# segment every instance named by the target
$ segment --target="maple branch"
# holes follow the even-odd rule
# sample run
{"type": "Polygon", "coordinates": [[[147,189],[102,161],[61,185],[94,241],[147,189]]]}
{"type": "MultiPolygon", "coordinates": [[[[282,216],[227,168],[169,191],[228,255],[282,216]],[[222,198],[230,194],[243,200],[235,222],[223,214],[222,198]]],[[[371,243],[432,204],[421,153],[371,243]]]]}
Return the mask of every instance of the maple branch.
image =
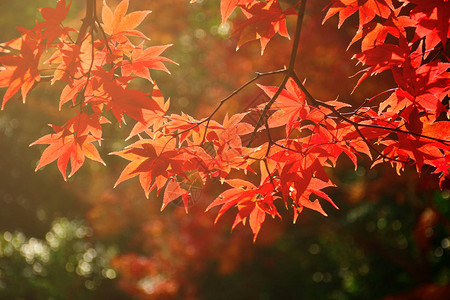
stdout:
{"type": "Polygon", "coordinates": [[[391,158],[384,154],[379,150],[371,143],[367,139],[361,131],[360,132],[359,125],[361,125],[362,124],[354,123],[356,124],[352,124],[358,134],[363,140],[366,145],[380,156],[387,160],[392,161],[399,162],[405,164],[409,164],[409,162],[398,159],[391,158]]]}
{"type": "Polygon", "coordinates": [[[259,128],[261,127],[267,115],[270,108],[276,100],[281,93],[283,89],[284,89],[287,82],[290,77],[289,75],[289,71],[287,69],[288,73],[284,76],[282,83],[279,86],[273,97],[270,100],[265,106],[260,116],[249,140],[246,147],[250,147],[252,142],[255,138],[259,128]]]}
{"type": "Polygon", "coordinates": [[[263,125],[265,119],[267,118],[268,112],[271,107],[281,93],[285,86],[288,80],[294,73],[295,62],[299,45],[300,38],[302,29],[302,25],[305,11],[306,7],[306,0],[302,0],[297,18],[296,28],[294,36],[293,44],[291,52],[289,61],[289,65],[287,69],[284,77],[275,94],[265,106],[256,124],[249,141],[246,147],[250,147],[252,143],[255,138],[259,128],[263,125]]]}
{"type": "Polygon", "coordinates": [[[79,31],[78,38],[77,36],[76,44],[77,44],[81,43],[84,39],[88,29],[90,27],[92,28],[95,23],[96,16],[95,15],[96,0],[86,0],[86,12],[85,16],[82,20],[83,22],[79,31]]]}
{"type": "Polygon", "coordinates": [[[265,157],[269,157],[267,156],[269,155],[271,146],[275,143],[274,142],[271,136],[270,130],[267,117],[266,119],[265,117],[265,124],[267,133],[268,141],[268,146],[266,152],[265,157]]]}
{"type": "Polygon", "coordinates": [[[94,21],[97,25],[97,26],[103,37],[104,38],[106,47],[110,54],[111,53],[112,55],[112,51],[109,45],[106,34],[104,31],[104,30],[100,22],[96,16],[95,15],[95,19],[94,21]]]}
{"type": "Polygon", "coordinates": [[[347,118],[343,114],[336,110],[334,106],[321,101],[314,98],[304,86],[296,74],[294,72],[293,77],[294,80],[312,103],[316,106],[321,106],[330,109],[337,117],[346,122],[354,126],[366,127],[370,128],[379,129],[385,130],[398,133],[402,133],[424,138],[436,141],[445,145],[450,146],[450,141],[432,137],[417,133],[396,128],[391,128],[383,126],[371,124],[358,123],[347,118]]]}
{"type": "Polygon", "coordinates": [[[206,131],[209,124],[212,118],[223,105],[231,98],[237,94],[245,88],[262,77],[284,73],[288,70],[285,69],[281,69],[279,70],[267,72],[254,72],[256,73],[255,77],[254,77],[241,86],[235,90],[230,94],[221,100],[219,104],[209,116],[201,121],[200,121],[196,123],[191,127],[182,131],[176,133],[170,134],[173,136],[177,136],[181,134],[189,131],[197,127],[206,122],[207,123],[205,131],[205,135],[206,135],[206,131]]]}
{"type": "MultiPolygon", "coordinates": [[[[372,145],[360,130],[359,127],[361,125],[365,125],[353,121],[343,116],[340,112],[336,110],[334,106],[323,102],[318,100],[313,97],[305,87],[296,74],[293,74],[293,79],[308,98],[316,106],[322,106],[327,108],[331,110],[336,116],[338,118],[351,124],[367,146],[374,151],[379,155],[384,158],[388,160],[408,164],[408,162],[388,157],[372,145]]],[[[359,106],[358,110],[361,108],[359,106]]]]}
{"type": "Polygon", "coordinates": [[[274,190],[274,191],[277,190],[277,186],[276,188],[273,176],[270,171],[268,165],[267,159],[268,158],[264,159],[263,160],[265,166],[266,172],[267,172],[271,183],[274,190]]]}
{"type": "Polygon", "coordinates": [[[290,58],[289,62],[289,66],[288,68],[289,72],[293,72],[298,49],[299,48],[300,34],[301,36],[302,27],[306,5],[306,1],[308,0],[302,0],[301,3],[297,19],[296,29],[294,37],[292,49],[290,58]]]}
{"type": "MultiPolygon", "coordinates": [[[[336,117],[352,125],[355,129],[358,134],[363,140],[367,146],[378,154],[382,157],[390,161],[394,161],[406,164],[410,163],[399,159],[395,159],[387,156],[374,147],[361,131],[359,127],[365,127],[378,129],[385,130],[398,133],[402,133],[429,139],[439,142],[445,145],[449,145],[450,141],[440,139],[412,132],[403,130],[398,128],[391,128],[383,126],[370,124],[359,123],[352,120],[346,117],[333,106],[325,102],[320,101],[313,97],[305,87],[296,74],[294,73],[292,77],[299,87],[304,93],[306,96],[312,103],[315,107],[321,106],[331,110],[336,117]]],[[[361,108],[359,106],[358,110],[361,108]]]]}

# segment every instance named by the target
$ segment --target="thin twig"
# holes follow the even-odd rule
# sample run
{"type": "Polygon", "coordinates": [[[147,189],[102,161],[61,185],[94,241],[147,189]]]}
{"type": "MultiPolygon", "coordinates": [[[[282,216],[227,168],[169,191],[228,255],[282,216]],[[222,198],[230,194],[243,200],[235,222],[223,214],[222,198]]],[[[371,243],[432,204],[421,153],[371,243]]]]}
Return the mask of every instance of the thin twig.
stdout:
{"type": "Polygon", "coordinates": [[[432,140],[439,142],[445,145],[450,146],[450,141],[432,137],[417,133],[396,128],[391,128],[383,126],[371,124],[358,123],[346,117],[338,111],[336,109],[334,106],[318,100],[314,98],[304,86],[296,74],[294,73],[292,77],[299,87],[305,94],[310,101],[311,101],[314,106],[321,106],[330,109],[337,117],[346,122],[354,126],[357,126],[370,128],[386,130],[391,132],[407,134],[432,140]]]}
{"type": "MultiPolygon", "coordinates": [[[[209,116],[201,121],[200,121],[196,123],[191,127],[182,131],[172,134],[173,135],[179,135],[189,131],[197,127],[206,122],[210,123],[209,122],[218,110],[231,98],[237,94],[252,83],[256,81],[262,77],[283,73],[284,73],[288,70],[285,69],[280,69],[282,70],[278,70],[269,72],[260,73],[262,72],[256,72],[256,76],[254,77],[250,80],[234,91],[226,97],[221,100],[219,104],[209,116]]],[[[206,131],[205,129],[205,133],[206,135],[206,131]]]]}

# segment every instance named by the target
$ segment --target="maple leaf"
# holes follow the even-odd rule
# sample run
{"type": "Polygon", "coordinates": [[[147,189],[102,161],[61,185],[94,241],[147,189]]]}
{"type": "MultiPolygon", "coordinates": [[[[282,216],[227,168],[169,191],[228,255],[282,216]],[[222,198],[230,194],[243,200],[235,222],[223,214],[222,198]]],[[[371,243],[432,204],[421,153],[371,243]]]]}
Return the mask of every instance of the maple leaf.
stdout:
{"type": "Polygon", "coordinates": [[[237,46],[237,50],[242,45],[250,41],[259,39],[261,46],[261,54],[263,54],[265,47],[273,36],[277,33],[289,39],[290,37],[287,30],[286,23],[286,16],[289,15],[296,14],[295,10],[292,8],[283,11],[278,1],[276,0],[270,0],[266,2],[252,2],[252,3],[240,6],[246,13],[248,20],[244,21],[231,35],[238,34],[239,36],[239,40],[237,46]]]}
{"type": "Polygon", "coordinates": [[[37,42],[27,35],[22,38],[20,45],[20,55],[7,55],[0,57],[0,63],[4,68],[0,72],[0,87],[8,87],[4,95],[1,109],[3,110],[6,103],[20,90],[24,104],[28,94],[35,83],[40,81],[40,75],[37,68],[42,51],[39,48],[37,42]]]}
{"type": "Polygon", "coordinates": [[[126,15],[127,9],[128,11],[129,0],[122,0],[117,6],[113,13],[110,8],[106,3],[106,1],[103,2],[102,15],[102,19],[103,23],[102,27],[104,32],[121,40],[121,36],[129,35],[130,36],[136,36],[148,39],[144,34],[139,31],[134,30],[144,19],[151,11],[136,11],[126,15]]]}
{"type": "MultiPolygon", "coordinates": [[[[289,161],[283,167],[280,174],[280,184],[284,199],[288,199],[290,197],[294,200],[294,204],[298,207],[305,207],[316,211],[327,217],[318,200],[310,201],[310,195],[314,194],[326,200],[336,208],[337,207],[328,195],[322,191],[323,188],[334,186],[324,171],[322,163],[317,158],[315,155],[304,156],[301,160],[294,160],[288,157],[289,161]]],[[[297,218],[294,217],[294,224],[297,218]]]]}
{"type": "MultiPolygon", "coordinates": [[[[226,114],[223,121],[222,128],[215,128],[216,134],[217,134],[218,144],[222,145],[226,145],[232,148],[237,149],[242,148],[242,142],[240,136],[249,134],[253,132],[254,128],[253,126],[245,122],[242,122],[242,120],[248,113],[241,113],[239,114],[235,114],[230,117],[226,114]]],[[[209,134],[208,137],[212,137],[209,134]]]]}
{"type": "Polygon", "coordinates": [[[220,8],[222,20],[222,24],[223,26],[231,14],[238,5],[245,5],[256,1],[252,0],[221,0],[220,8]]]}
{"type": "Polygon", "coordinates": [[[156,83],[153,88],[152,93],[151,99],[157,104],[159,108],[155,110],[143,110],[143,121],[138,121],[135,125],[126,139],[127,140],[137,135],[138,134],[147,130],[152,126],[153,128],[153,132],[155,132],[162,128],[163,125],[166,120],[165,114],[168,110],[170,105],[170,99],[164,102],[164,98],[156,83]]]}
{"type": "Polygon", "coordinates": [[[69,31],[76,31],[73,29],[61,26],[62,21],[66,19],[68,13],[71,5],[72,4],[72,0],[66,6],[66,0],[58,0],[56,7],[54,9],[50,7],[41,8],[40,11],[44,21],[38,24],[33,28],[35,31],[42,30],[42,40],[46,40],[47,47],[57,38],[68,34],[69,31]]]}
{"type": "Polygon", "coordinates": [[[58,0],[55,8],[47,7],[39,9],[40,12],[45,21],[41,23],[45,25],[46,26],[51,26],[46,24],[50,24],[53,26],[59,26],[60,23],[66,18],[73,0],[70,0],[69,4],[66,4],[66,0],[58,0]]]}
{"type": "Polygon", "coordinates": [[[307,153],[315,153],[319,154],[319,158],[324,165],[326,162],[330,162],[332,166],[336,166],[336,161],[344,151],[354,164],[356,170],[357,162],[353,149],[350,145],[351,140],[341,140],[339,139],[343,133],[338,130],[338,126],[332,121],[325,119],[322,123],[313,125],[306,125],[301,128],[309,129],[313,133],[309,136],[299,140],[308,148],[307,153]]]}
{"type": "Polygon", "coordinates": [[[408,3],[412,3],[416,5],[416,7],[412,9],[410,15],[413,20],[417,21],[417,24],[415,32],[416,36],[416,40],[425,37],[425,46],[427,50],[432,50],[440,41],[445,49],[447,43],[447,39],[450,38],[450,33],[449,29],[450,23],[450,2],[445,0],[430,0],[426,1],[414,0],[401,0],[401,2],[408,3]]]}
{"type": "Polygon", "coordinates": [[[84,77],[79,80],[75,80],[72,86],[66,86],[61,96],[61,102],[63,103],[71,99],[74,102],[80,91],[84,90],[85,99],[84,104],[106,104],[106,111],[111,110],[120,125],[124,115],[125,114],[137,121],[142,122],[146,122],[145,115],[149,112],[161,111],[162,109],[155,100],[148,97],[148,94],[137,90],[128,89],[127,87],[131,77],[122,76],[118,77],[114,76],[114,69],[109,71],[99,70],[92,71],[93,79],[86,85],[86,78],[84,77]]]}
{"type": "Polygon", "coordinates": [[[84,77],[88,72],[91,67],[91,63],[93,66],[102,66],[105,62],[104,56],[95,50],[94,55],[94,61],[92,61],[92,45],[88,39],[86,39],[80,44],[70,44],[64,43],[56,46],[57,49],[50,58],[46,61],[44,63],[49,65],[58,64],[52,79],[52,84],[59,80],[64,81],[69,83],[69,85],[76,81],[85,81],[84,77]]]}
{"type": "Polygon", "coordinates": [[[324,24],[329,18],[338,13],[339,13],[339,21],[338,28],[342,25],[346,19],[358,11],[359,13],[359,22],[361,26],[369,22],[377,15],[383,18],[388,18],[392,10],[395,10],[391,0],[333,0],[323,21],[324,24]]]}
{"type": "Polygon", "coordinates": [[[181,197],[182,197],[183,203],[184,204],[186,213],[188,213],[188,208],[189,192],[182,188],[179,182],[172,178],[167,181],[167,184],[165,188],[163,202],[161,209],[161,212],[170,203],[175,200],[181,197]]]}
{"type": "Polygon", "coordinates": [[[392,71],[395,80],[398,85],[398,89],[387,99],[380,104],[380,112],[390,106],[390,110],[394,112],[399,112],[409,106],[414,105],[422,111],[433,112],[434,121],[444,109],[442,102],[446,96],[450,91],[450,79],[447,75],[447,70],[450,64],[446,63],[442,63],[435,61],[420,65],[420,61],[410,58],[418,55],[415,51],[399,66],[393,66],[392,71]]]}
{"type": "Polygon", "coordinates": [[[363,73],[354,88],[352,92],[354,92],[359,85],[368,77],[402,65],[403,62],[407,59],[410,49],[404,45],[400,46],[385,43],[366,50],[360,53],[354,55],[353,58],[357,58],[360,62],[371,67],[365,69],[357,73],[363,73]]]}
{"type": "MultiPolygon", "coordinates": [[[[62,80],[70,82],[75,76],[78,72],[82,73],[82,60],[80,56],[82,52],[86,52],[81,50],[81,46],[77,44],[71,45],[64,44],[57,50],[53,54],[45,63],[51,64],[55,63],[58,64],[53,76],[52,80],[52,84],[59,80],[62,80]]],[[[81,45],[87,45],[85,42],[81,45]]]]}
{"type": "Polygon", "coordinates": [[[406,16],[398,16],[400,8],[399,7],[398,11],[393,11],[389,17],[386,21],[382,23],[376,22],[370,22],[364,25],[359,27],[357,32],[350,43],[347,49],[358,40],[362,40],[361,45],[361,51],[365,51],[380,45],[384,44],[388,35],[389,34],[397,38],[406,37],[406,27],[412,27],[416,26],[417,22],[413,20],[406,16]]]}
{"type": "Polygon", "coordinates": [[[249,220],[249,224],[253,232],[255,241],[262,225],[265,219],[267,213],[273,216],[279,216],[278,212],[272,201],[278,197],[273,197],[275,183],[268,181],[258,187],[248,181],[239,179],[230,179],[224,181],[232,187],[232,188],[225,191],[214,201],[208,206],[207,211],[213,207],[221,205],[220,209],[215,222],[229,209],[235,205],[239,211],[232,227],[234,229],[237,225],[241,223],[245,225],[246,221],[249,220]]]}
{"type": "Polygon", "coordinates": [[[182,113],[181,115],[173,114],[169,116],[168,121],[164,126],[165,132],[180,132],[179,135],[180,143],[184,142],[195,133],[197,134],[201,131],[200,126],[196,125],[201,121],[195,120],[192,116],[182,113]]]}
{"type": "MultiPolygon", "coordinates": [[[[248,169],[249,163],[244,157],[241,136],[249,134],[255,130],[253,126],[247,123],[241,121],[247,113],[242,113],[240,114],[236,114],[231,117],[226,114],[222,125],[214,122],[208,127],[209,132],[206,135],[205,142],[212,142],[213,149],[210,151],[214,153],[214,158],[208,162],[208,168],[217,170],[217,175],[224,178],[230,173],[231,169],[248,169]]],[[[203,135],[192,138],[194,141],[199,143],[203,142],[203,135]]]]}
{"type": "Polygon", "coordinates": [[[130,161],[121,174],[115,184],[115,186],[128,179],[138,176],[142,187],[147,198],[152,189],[156,188],[158,193],[162,190],[169,178],[176,175],[184,176],[184,170],[182,166],[187,159],[186,155],[180,155],[179,151],[175,150],[175,140],[169,137],[159,136],[155,139],[142,139],[128,146],[125,150],[109,154],[117,155],[130,161]]]}
{"type": "MultiPolygon", "coordinates": [[[[272,106],[271,109],[276,111],[268,118],[268,123],[269,127],[274,127],[285,126],[286,136],[289,136],[294,127],[298,126],[300,120],[304,120],[309,112],[309,108],[305,100],[305,95],[291,77],[286,84],[286,88],[282,90],[282,91],[272,106]]],[[[272,99],[279,87],[272,87],[257,85],[272,99]]]]}
{"type": "Polygon", "coordinates": [[[35,171],[57,160],[58,168],[64,179],[67,180],[66,174],[67,166],[70,160],[71,170],[68,176],[70,178],[74,173],[78,171],[85,161],[85,157],[99,162],[105,165],[96,148],[92,143],[99,140],[91,135],[83,135],[75,134],[66,128],[65,127],[51,126],[56,133],[46,135],[29,145],[31,146],[39,144],[48,144],[49,146],[44,150],[35,171]]]}
{"type": "Polygon", "coordinates": [[[149,69],[160,70],[164,71],[170,74],[170,72],[162,62],[168,62],[173,63],[178,65],[177,63],[167,58],[159,56],[165,50],[172,45],[155,46],[144,49],[142,43],[134,49],[131,54],[130,62],[124,62],[121,66],[122,76],[128,76],[132,73],[151,82],[153,81],[150,75],[149,69]]]}
{"type": "Polygon", "coordinates": [[[437,122],[429,123],[427,122],[423,125],[421,133],[426,136],[444,140],[450,140],[450,121],[441,121],[437,122]]]}
{"type": "Polygon", "coordinates": [[[146,93],[137,90],[121,89],[113,89],[118,92],[112,99],[112,100],[108,105],[111,109],[114,115],[119,122],[120,123],[122,119],[124,114],[125,114],[137,121],[144,123],[148,120],[148,114],[153,115],[153,112],[160,110],[160,107],[156,104],[154,100],[148,97],[146,93]]]}

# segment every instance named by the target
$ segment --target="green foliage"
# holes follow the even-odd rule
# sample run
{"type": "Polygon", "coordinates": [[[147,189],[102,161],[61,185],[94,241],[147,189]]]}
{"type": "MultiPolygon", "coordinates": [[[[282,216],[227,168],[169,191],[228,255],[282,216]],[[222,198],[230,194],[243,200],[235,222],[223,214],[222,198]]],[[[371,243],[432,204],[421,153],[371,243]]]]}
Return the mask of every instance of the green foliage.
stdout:
{"type": "Polygon", "coordinates": [[[69,221],[63,218],[54,221],[51,229],[45,235],[45,239],[29,238],[20,232],[11,232],[7,231],[1,232],[0,243],[0,299],[94,299],[104,297],[119,299],[120,292],[114,289],[114,280],[117,274],[109,265],[109,259],[117,253],[116,247],[106,247],[98,243],[93,244],[87,240],[92,234],[92,230],[78,221],[69,221]]]}

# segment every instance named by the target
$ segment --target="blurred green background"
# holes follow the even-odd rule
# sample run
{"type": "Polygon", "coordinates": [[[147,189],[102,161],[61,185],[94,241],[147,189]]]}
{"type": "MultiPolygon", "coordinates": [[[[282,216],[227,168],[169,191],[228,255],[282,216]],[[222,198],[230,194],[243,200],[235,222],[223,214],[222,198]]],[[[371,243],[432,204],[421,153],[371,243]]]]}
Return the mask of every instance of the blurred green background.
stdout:
{"type": "MultiPolygon", "coordinates": [[[[13,98],[0,115],[0,299],[444,299],[450,297],[450,192],[446,181],[441,191],[437,186],[438,179],[425,171],[419,178],[414,169],[408,169],[399,177],[388,165],[372,168],[363,157],[356,172],[349,161],[342,159],[330,174],[338,188],[329,191],[340,210],[324,205],[329,217],[325,218],[314,212],[304,211],[295,225],[291,224],[291,214],[285,213],[282,220],[269,220],[263,226],[257,242],[253,245],[250,229],[240,227],[230,234],[231,219],[225,219],[213,226],[214,214],[202,212],[214,196],[220,194],[219,185],[214,183],[197,193],[188,216],[177,204],[160,213],[161,199],[145,199],[136,179],[111,189],[126,162],[106,154],[121,149],[131,127],[120,128],[115,124],[105,126],[101,153],[108,167],[90,161],[67,183],[63,181],[54,163],[35,173],[34,169],[43,148],[27,146],[50,130],[47,124],[62,124],[72,113],[68,108],[58,113],[58,96],[62,85],[43,83],[31,93],[25,106],[13,98]]],[[[222,98],[252,77],[253,72],[277,70],[287,63],[290,46],[289,41],[278,37],[270,42],[264,56],[260,56],[258,42],[250,43],[235,53],[236,39],[229,36],[241,16],[234,14],[231,22],[220,28],[219,1],[198,1],[190,6],[187,0],[130,0],[130,10],[153,10],[140,28],[151,40],[148,45],[174,44],[165,54],[181,66],[169,66],[172,74],[152,73],[166,98],[171,98],[172,112],[186,112],[199,118],[207,115],[222,98]]],[[[346,79],[357,71],[345,49],[355,29],[351,21],[338,32],[335,19],[322,26],[323,9],[328,1],[309,3],[297,67],[314,96],[325,100],[337,98],[356,104],[365,98],[392,86],[391,78],[386,76],[367,82],[353,95],[349,94],[356,79],[346,79]]],[[[36,8],[56,5],[54,0],[1,0],[0,5],[0,42],[17,37],[16,26],[32,27],[39,14],[36,8]]],[[[258,101],[258,89],[254,87],[246,90],[224,107],[218,118],[242,110],[258,101]]],[[[67,24],[76,28],[83,15],[84,1],[75,0],[67,24]]],[[[261,82],[275,85],[279,77],[261,82]]],[[[142,91],[148,88],[145,82],[140,82],[142,91]]],[[[113,7],[118,1],[109,0],[113,7]]]]}

